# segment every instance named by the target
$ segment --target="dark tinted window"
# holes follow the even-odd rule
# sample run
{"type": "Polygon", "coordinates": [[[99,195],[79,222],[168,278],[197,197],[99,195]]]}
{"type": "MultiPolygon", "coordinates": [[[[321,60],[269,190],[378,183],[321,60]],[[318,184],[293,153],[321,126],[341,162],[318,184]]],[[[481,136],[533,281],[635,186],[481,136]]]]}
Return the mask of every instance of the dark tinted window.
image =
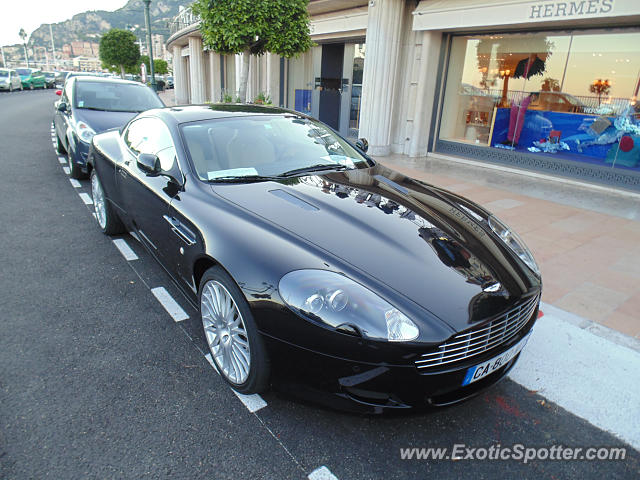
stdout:
{"type": "Polygon", "coordinates": [[[75,82],[75,91],[74,104],[75,108],[112,111],[139,112],[155,108],[160,108],[164,106],[155,93],[149,88],[141,84],[131,84],[112,82],[102,82],[80,79],[75,82]]]}

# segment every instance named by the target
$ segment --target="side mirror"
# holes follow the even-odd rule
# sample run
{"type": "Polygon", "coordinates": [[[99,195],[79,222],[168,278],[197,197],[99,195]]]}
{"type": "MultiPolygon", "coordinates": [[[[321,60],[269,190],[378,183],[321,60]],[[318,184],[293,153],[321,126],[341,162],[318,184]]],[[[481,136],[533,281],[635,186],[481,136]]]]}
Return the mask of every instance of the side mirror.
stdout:
{"type": "Polygon", "coordinates": [[[57,96],[61,96],[62,94],[62,90],[56,90],[56,92],[55,92],[57,96]]]}
{"type": "Polygon", "coordinates": [[[355,146],[362,151],[366,153],[368,149],[368,144],[369,146],[367,139],[363,138],[361,138],[356,141],[355,146]]]}
{"type": "Polygon", "coordinates": [[[137,161],[137,165],[141,170],[145,172],[147,176],[155,176],[159,175],[161,171],[161,167],[159,158],[155,155],[151,154],[142,153],[138,155],[137,161]]]}
{"type": "Polygon", "coordinates": [[[61,112],[66,112],[67,110],[67,104],[64,102],[59,102],[57,106],[57,110],[61,112]]]}

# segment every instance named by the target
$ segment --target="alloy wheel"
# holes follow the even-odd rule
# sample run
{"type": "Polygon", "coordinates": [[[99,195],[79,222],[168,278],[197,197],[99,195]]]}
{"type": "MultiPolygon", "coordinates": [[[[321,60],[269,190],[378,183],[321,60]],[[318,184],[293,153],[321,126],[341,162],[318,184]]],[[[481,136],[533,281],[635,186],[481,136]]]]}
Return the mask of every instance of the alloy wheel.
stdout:
{"type": "Polygon", "coordinates": [[[215,362],[221,372],[230,382],[239,385],[245,382],[248,378],[251,364],[250,346],[245,325],[241,314],[233,298],[227,289],[220,283],[214,280],[210,280],[203,287],[201,299],[201,313],[206,339],[215,362]]]}
{"type": "Polygon", "coordinates": [[[104,193],[102,187],[98,178],[97,174],[94,173],[91,177],[92,194],[95,214],[96,214],[96,218],[100,226],[103,230],[106,228],[106,209],[104,193]]]}

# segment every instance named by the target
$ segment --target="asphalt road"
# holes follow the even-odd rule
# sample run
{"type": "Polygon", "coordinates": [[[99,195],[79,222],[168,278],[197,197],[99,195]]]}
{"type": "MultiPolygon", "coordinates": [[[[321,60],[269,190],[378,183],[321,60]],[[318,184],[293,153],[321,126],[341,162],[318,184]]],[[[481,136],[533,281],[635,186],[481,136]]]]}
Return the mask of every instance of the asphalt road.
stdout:
{"type": "MultiPolygon", "coordinates": [[[[507,379],[488,392],[464,404],[433,412],[381,418],[350,415],[296,402],[274,391],[262,396],[267,405],[252,414],[209,365],[197,315],[164,272],[131,236],[122,236],[139,258],[127,262],[110,239],[102,235],[78,193],[91,193],[87,180],[74,188],[52,148],[50,129],[55,96],[51,90],[0,94],[0,259],[2,267],[0,293],[0,479],[158,478],[275,479],[304,479],[324,465],[337,479],[518,478],[639,478],[640,455],[629,446],[624,461],[548,461],[400,460],[401,447],[505,446],[625,446],[622,442],[507,379]],[[177,324],[149,290],[163,285],[191,318],[177,324]]],[[[311,478],[332,478],[316,472],[311,478]]]]}

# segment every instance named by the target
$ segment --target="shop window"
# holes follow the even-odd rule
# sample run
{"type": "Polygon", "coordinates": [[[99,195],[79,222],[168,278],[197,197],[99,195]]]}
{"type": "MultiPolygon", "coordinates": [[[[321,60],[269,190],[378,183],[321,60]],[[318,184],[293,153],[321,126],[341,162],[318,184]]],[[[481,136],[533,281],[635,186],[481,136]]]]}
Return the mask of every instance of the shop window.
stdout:
{"type": "Polygon", "coordinates": [[[640,85],[640,33],[633,31],[597,32],[539,33],[457,36],[452,39],[439,134],[440,140],[455,141],[544,155],[555,155],[572,160],[599,165],[640,170],[640,105],[636,102],[640,85]]]}

